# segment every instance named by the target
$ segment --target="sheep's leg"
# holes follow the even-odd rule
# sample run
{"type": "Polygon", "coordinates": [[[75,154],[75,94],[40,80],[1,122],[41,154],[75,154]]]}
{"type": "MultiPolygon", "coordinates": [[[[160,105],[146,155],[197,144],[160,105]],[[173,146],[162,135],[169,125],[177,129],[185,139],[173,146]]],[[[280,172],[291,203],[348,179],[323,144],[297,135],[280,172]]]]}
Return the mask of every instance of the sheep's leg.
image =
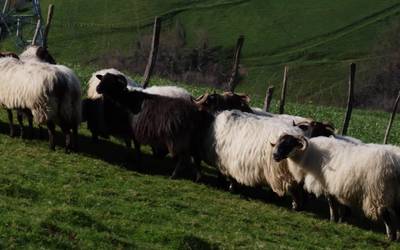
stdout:
{"type": "Polygon", "coordinates": [[[23,115],[22,111],[17,111],[17,119],[19,124],[20,132],[20,137],[23,138],[24,138],[25,131],[23,123],[23,115]]]}
{"type": "Polygon", "coordinates": [[[389,240],[392,241],[396,240],[397,229],[396,226],[397,220],[395,212],[392,209],[384,207],[385,208],[380,208],[379,211],[380,216],[384,222],[386,229],[386,233],[389,240]]]}
{"type": "Polygon", "coordinates": [[[195,182],[199,182],[202,176],[201,171],[201,161],[200,157],[196,156],[193,156],[193,158],[195,166],[195,182]]]}
{"type": "Polygon", "coordinates": [[[62,126],[61,127],[62,131],[65,137],[65,153],[70,153],[71,147],[72,149],[71,144],[71,130],[67,127],[64,125],[62,126]]]}
{"type": "Polygon", "coordinates": [[[185,155],[180,155],[176,158],[178,158],[178,160],[175,168],[170,178],[173,179],[177,179],[179,173],[182,172],[188,162],[187,159],[189,158],[185,155]]]}
{"type": "Polygon", "coordinates": [[[138,169],[141,169],[142,165],[141,167],[142,162],[141,151],[141,146],[139,142],[134,138],[133,139],[135,150],[135,156],[138,167],[138,169]]]}
{"type": "Polygon", "coordinates": [[[47,124],[49,139],[49,144],[50,150],[55,150],[55,142],[54,138],[55,136],[55,126],[54,122],[50,121],[48,121],[47,124]]]}
{"type": "Polygon", "coordinates": [[[345,218],[351,214],[351,212],[350,208],[344,205],[340,204],[338,204],[338,222],[341,223],[343,222],[345,218]]]}
{"type": "Polygon", "coordinates": [[[152,148],[153,156],[158,159],[163,159],[168,154],[168,150],[167,150],[164,148],[159,148],[152,146],[152,148]]]}
{"type": "Polygon", "coordinates": [[[338,221],[338,203],[335,197],[331,195],[327,195],[327,200],[329,205],[330,215],[330,220],[331,222],[335,222],[338,221]]]}
{"type": "Polygon", "coordinates": [[[297,184],[293,184],[289,187],[289,191],[291,195],[293,200],[292,203],[292,209],[295,211],[300,211],[302,210],[304,205],[305,193],[302,187],[302,185],[295,183],[297,184]]]}
{"type": "MultiPolygon", "coordinates": [[[[45,136],[44,135],[45,133],[42,126],[41,125],[37,126],[39,127],[39,139],[43,139],[45,136]]],[[[33,130],[33,125],[32,128],[33,130]]]]}
{"type": "Polygon", "coordinates": [[[14,133],[16,132],[14,132],[13,117],[12,110],[8,109],[7,110],[7,111],[9,123],[10,132],[9,133],[10,137],[14,137],[14,133]]]}
{"type": "Polygon", "coordinates": [[[74,125],[72,129],[72,133],[73,145],[72,143],[73,149],[74,151],[78,151],[79,147],[78,138],[79,140],[78,133],[78,125],[74,125]]]}
{"type": "MultiPolygon", "coordinates": [[[[31,115],[26,116],[28,117],[29,131],[29,138],[32,139],[33,137],[34,132],[33,123],[33,116],[31,115]]],[[[40,131],[41,132],[42,132],[41,129],[42,129],[39,125],[40,131]]]]}

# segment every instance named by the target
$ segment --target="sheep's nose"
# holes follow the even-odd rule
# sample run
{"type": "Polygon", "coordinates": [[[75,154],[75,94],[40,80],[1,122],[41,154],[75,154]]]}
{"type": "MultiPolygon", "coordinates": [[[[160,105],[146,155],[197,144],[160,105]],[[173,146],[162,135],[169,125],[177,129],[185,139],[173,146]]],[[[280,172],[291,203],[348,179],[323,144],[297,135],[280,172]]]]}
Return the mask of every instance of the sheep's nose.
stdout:
{"type": "Polygon", "coordinates": [[[277,153],[273,153],[273,159],[278,162],[282,160],[279,154],[277,153]]]}

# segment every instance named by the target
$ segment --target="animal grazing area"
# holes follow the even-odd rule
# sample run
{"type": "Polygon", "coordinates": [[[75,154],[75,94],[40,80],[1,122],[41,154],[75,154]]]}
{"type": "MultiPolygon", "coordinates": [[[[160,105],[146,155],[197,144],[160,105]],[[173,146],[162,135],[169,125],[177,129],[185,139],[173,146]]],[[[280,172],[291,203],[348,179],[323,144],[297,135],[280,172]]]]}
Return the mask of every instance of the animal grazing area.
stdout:
{"type": "Polygon", "coordinates": [[[368,1],[354,0],[345,2],[236,0],[198,1],[164,0],[76,1],[57,0],[11,1],[6,0],[0,16],[0,204],[0,249],[240,249],[297,248],[306,249],[333,248],[398,249],[400,238],[400,124],[397,108],[400,99],[398,38],[400,5],[397,1],[368,1]],[[28,16],[35,21],[20,23],[22,16],[28,16]]]}

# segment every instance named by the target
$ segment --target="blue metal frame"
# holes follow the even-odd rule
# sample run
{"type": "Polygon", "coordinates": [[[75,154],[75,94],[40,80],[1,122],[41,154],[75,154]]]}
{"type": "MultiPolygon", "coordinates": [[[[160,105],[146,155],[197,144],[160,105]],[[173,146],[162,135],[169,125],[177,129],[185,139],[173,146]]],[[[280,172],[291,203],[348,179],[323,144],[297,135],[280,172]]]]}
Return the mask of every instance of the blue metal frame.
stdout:
{"type": "MultiPolygon", "coordinates": [[[[0,10],[0,39],[6,33],[11,34],[15,31],[16,38],[15,42],[17,47],[23,48],[27,45],[32,43],[32,38],[24,38],[23,33],[23,27],[30,26],[32,27],[32,30],[34,30],[36,26],[37,20],[41,20],[41,26],[37,37],[36,44],[43,45],[43,36],[44,32],[43,25],[43,19],[41,13],[40,0],[32,0],[32,9],[31,14],[25,15],[18,14],[14,9],[9,9],[4,13],[0,10]]],[[[2,3],[4,7],[5,1],[0,0],[0,4],[2,3]]]]}

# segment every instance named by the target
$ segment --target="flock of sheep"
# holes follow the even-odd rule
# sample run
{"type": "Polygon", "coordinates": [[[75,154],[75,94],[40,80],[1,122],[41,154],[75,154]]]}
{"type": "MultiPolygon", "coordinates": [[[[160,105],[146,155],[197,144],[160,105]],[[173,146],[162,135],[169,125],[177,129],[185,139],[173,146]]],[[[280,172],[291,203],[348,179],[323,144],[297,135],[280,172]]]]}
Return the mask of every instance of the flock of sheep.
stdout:
{"type": "Polygon", "coordinates": [[[388,238],[395,241],[397,235],[400,198],[400,148],[390,145],[368,144],[354,138],[336,135],[332,125],[297,116],[272,114],[249,106],[249,96],[227,92],[220,94],[206,94],[194,99],[185,89],[173,86],[155,86],[144,89],[137,83],[116,69],[107,69],[92,73],[86,99],[82,100],[81,85],[78,78],[71,69],[57,64],[46,48],[31,45],[20,55],[9,53],[0,53],[0,104],[7,110],[10,126],[10,136],[14,135],[12,110],[16,110],[21,132],[26,133],[23,124],[24,116],[29,120],[29,136],[32,136],[33,121],[39,125],[46,125],[48,129],[50,148],[55,149],[54,135],[55,125],[59,126],[65,136],[65,148],[67,152],[78,149],[78,127],[81,122],[86,122],[94,140],[114,136],[123,139],[129,148],[134,143],[136,164],[140,165],[141,154],[140,145],[151,145],[155,157],[163,157],[169,153],[177,162],[171,177],[175,178],[186,172],[192,172],[197,181],[201,176],[201,161],[214,166],[229,183],[230,187],[249,186],[267,186],[280,196],[290,194],[293,199],[293,208],[299,210],[303,205],[304,190],[319,196],[325,196],[329,202],[331,221],[341,221],[347,209],[361,209],[368,218],[384,221],[388,238]]]}

